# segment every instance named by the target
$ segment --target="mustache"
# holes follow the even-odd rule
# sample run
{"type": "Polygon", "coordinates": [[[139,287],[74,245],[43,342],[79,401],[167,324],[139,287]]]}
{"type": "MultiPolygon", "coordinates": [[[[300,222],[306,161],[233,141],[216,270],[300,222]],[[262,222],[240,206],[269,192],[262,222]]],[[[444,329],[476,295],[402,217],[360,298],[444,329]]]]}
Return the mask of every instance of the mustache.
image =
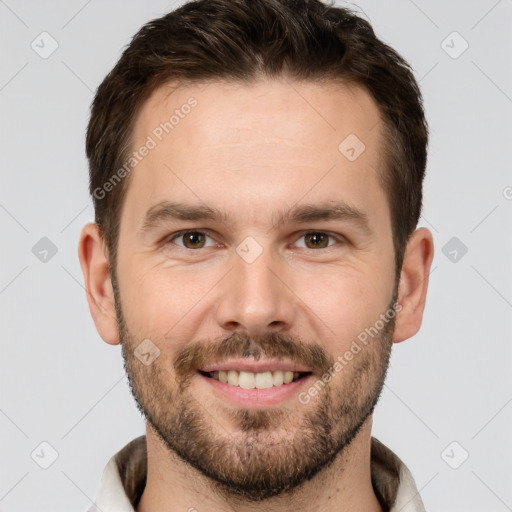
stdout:
{"type": "Polygon", "coordinates": [[[318,344],[307,344],[297,337],[293,337],[275,332],[255,337],[250,337],[241,333],[234,333],[217,341],[199,341],[188,344],[180,350],[176,356],[174,366],[176,379],[184,388],[195,371],[207,365],[221,362],[229,358],[252,358],[257,361],[263,357],[273,359],[283,359],[306,366],[315,374],[320,376],[327,372],[334,364],[334,357],[329,354],[318,344]]]}

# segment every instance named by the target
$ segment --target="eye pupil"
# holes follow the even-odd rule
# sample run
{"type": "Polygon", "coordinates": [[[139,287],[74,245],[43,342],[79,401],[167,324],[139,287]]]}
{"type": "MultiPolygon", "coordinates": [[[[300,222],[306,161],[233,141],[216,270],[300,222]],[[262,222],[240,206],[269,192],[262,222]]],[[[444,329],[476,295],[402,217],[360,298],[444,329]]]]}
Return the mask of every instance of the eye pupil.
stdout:
{"type": "Polygon", "coordinates": [[[322,248],[327,247],[328,240],[328,236],[322,233],[309,233],[305,235],[306,240],[313,240],[313,247],[317,247],[316,248],[320,247],[322,248]],[[319,242],[319,238],[323,239],[324,244],[323,242],[317,243],[319,242]]]}
{"type": "Polygon", "coordinates": [[[204,236],[202,233],[198,232],[190,232],[182,236],[183,237],[184,243],[188,248],[197,248],[197,244],[199,244],[201,248],[203,244],[204,246],[204,236]],[[192,247],[189,247],[187,244],[190,242],[192,245],[192,247]],[[198,242],[197,240],[199,237],[200,241],[198,242]]]}

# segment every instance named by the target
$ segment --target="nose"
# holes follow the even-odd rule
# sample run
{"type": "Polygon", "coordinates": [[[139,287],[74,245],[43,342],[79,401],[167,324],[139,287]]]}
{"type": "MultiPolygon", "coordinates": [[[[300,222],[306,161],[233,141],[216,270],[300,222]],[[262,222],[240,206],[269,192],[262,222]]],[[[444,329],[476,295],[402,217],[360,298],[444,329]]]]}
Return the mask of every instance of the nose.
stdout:
{"type": "Polygon", "coordinates": [[[237,254],[233,254],[233,267],[224,280],[218,290],[216,313],[216,320],[221,329],[228,333],[237,332],[253,337],[260,336],[272,331],[288,331],[294,323],[294,317],[297,313],[297,298],[293,291],[293,281],[291,274],[287,271],[285,262],[273,256],[267,247],[263,251],[255,261],[249,262],[237,254]]]}

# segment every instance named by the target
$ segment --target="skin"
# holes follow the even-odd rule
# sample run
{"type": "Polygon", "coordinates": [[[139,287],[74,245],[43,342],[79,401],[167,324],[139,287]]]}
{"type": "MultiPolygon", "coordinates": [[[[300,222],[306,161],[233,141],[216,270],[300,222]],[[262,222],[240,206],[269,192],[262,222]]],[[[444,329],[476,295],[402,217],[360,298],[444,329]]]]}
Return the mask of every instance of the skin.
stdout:
{"type": "MultiPolygon", "coordinates": [[[[300,83],[284,80],[262,80],[252,85],[218,83],[159,87],[149,98],[135,120],[134,147],[140,147],[155,128],[193,95],[199,103],[133,170],[121,217],[114,295],[107,249],[95,223],[84,226],[79,243],[79,258],[83,270],[89,306],[99,334],[105,342],[114,345],[122,341],[126,367],[137,403],[147,415],[148,481],[137,510],[228,510],[381,511],[370,480],[370,452],[372,409],[382,386],[391,346],[414,335],[421,326],[433,253],[432,234],[425,228],[416,229],[408,242],[397,292],[400,309],[393,321],[310,402],[302,405],[295,396],[266,410],[252,404],[250,413],[213,393],[209,384],[190,367],[175,366],[180,355],[190,349],[202,363],[222,354],[221,343],[231,340],[236,355],[241,356],[240,343],[249,341],[262,358],[272,356],[312,364],[311,350],[292,357],[287,340],[294,346],[316,347],[321,355],[319,368],[344,354],[358,334],[371,326],[393,303],[395,287],[393,246],[389,205],[378,179],[382,136],[379,109],[366,91],[354,85],[300,83]],[[321,423],[337,425],[329,434],[331,452],[337,444],[335,458],[298,486],[273,495],[230,490],[184,460],[171,445],[180,412],[189,411],[196,420],[198,447],[223,446],[223,453],[211,460],[234,478],[246,467],[248,473],[269,467],[269,473],[279,477],[279,462],[308,462],[307,427],[321,410],[326,414],[321,423]],[[301,203],[315,204],[341,200],[366,213],[371,232],[346,219],[274,225],[275,215],[301,203]],[[149,208],[164,200],[210,205],[228,213],[228,221],[172,221],[141,233],[144,215],[149,208]],[[160,349],[160,356],[147,367],[134,358],[135,347],[147,337],[160,349]],[[204,248],[185,249],[182,236],[170,241],[170,235],[183,230],[208,230],[204,248]],[[350,134],[356,134],[367,148],[355,161],[349,161],[337,147],[350,134]],[[262,253],[250,264],[235,250],[248,236],[257,241],[262,253]],[[309,230],[333,235],[319,248],[303,234],[309,230]],[[251,444],[255,455],[235,451],[251,444]]],[[[181,449],[192,446],[185,436],[181,449]]],[[[180,433],[193,436],[191,426],[180,433]]],[[[309,432],[313,438],[321,428],[309,432]]]]}

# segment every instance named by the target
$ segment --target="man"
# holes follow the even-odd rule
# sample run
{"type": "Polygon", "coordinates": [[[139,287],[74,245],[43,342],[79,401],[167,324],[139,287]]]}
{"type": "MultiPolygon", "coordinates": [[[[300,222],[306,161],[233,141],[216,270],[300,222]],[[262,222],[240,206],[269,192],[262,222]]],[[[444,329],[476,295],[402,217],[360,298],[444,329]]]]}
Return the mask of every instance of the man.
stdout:
{"type": "Polygon", "coordinates": [[[328,6],[318,0],[198,0],[143,26],[97,91],[86,136],[96,222],[84,226],[78,248],[91,313],[102,340],[113,345],[120,343],[132,392],[147,425],[146,433],[115,455],[105,469],[93,511],[367,511],[424,511],[411,473],[393,452],[371,436],[372,414],[383,387],[392,345],[412,336],[420,329],[433,253],[432,234],[425,228],[416,229],[421,208],[428,133],[420,92],[406,61],[375,37],[369,23],[345,9],[328,6]]]}

